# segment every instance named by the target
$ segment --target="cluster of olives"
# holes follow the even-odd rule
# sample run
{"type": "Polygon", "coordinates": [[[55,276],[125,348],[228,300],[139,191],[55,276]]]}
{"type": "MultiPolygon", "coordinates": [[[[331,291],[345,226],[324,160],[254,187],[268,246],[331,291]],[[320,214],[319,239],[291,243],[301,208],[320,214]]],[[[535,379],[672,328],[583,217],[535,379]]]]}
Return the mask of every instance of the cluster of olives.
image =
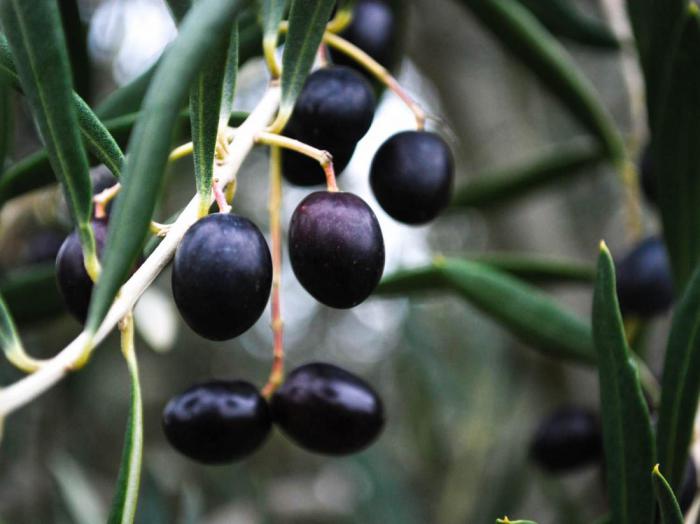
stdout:
{"type": "MultiPolygon", "coordinates": [[[[253,385],[243,380],[220,380],[197,384],[170,400],[163,412],[163,429],[170,443],[186,456],[204,463],[225,463],[247,456],[265,441],[274,423],[299,446],[314,452],[337,455],[359,451],[375,440],[385,423],[381,399],[369,385],[351,373],[328,363],[310,363],[294,369],[268,400],[253,385]]],[[[174,301],[186,324],[200,336],[217,342],[244,334],[261,317],[270,296],[273,276],[272,256],[263,234],[250,219],[231,213],[213,213],[197,221],[184,236],[174,255],[171,284],[174,301]]],[[[306,291],[322,303],[332,308],[352,308],[367,299],[382,277],[385,257],[383,236],[377,219],[370,207],[358,196],[333,189],[311,193],[298,204],[289,224],[288,247],[293,272],[306,291]]],[[[438,135],[421,130],[402,132],[388,139],[379,149],[371,165],[370,182],[379,204],[395,219],[410,224],[422,224],[434,218],[448,203],[453,180],[453,162],[449,148],[438,135]]],[[[329,66],[310,74],[284,131],[285,135],[332,153],[337,171],[342,171],[374,118],[375,96],[366,79],[349,66],[329,66]]],[[[81,248],[76,232],[66,239],[57,257],[58,283],[71,313],[84,323],[93,286],[84,269],[81,248]]],[[[379,0],[369,0],[358,3],[355,17],[345,36],[358,36],[355,44],[380,57],[383,53],[376,34],[361,27],[376,24],[379,14],[385,31],[394,32],[389,6],[379,0]]],[[[319,163],[291,150],[283,152],[282,171],[287,182],[305,187],[324,183],[325,177],[319,163]]],[[[107,219],[92,221],[99,255],[103,249],[107,230],[107,219]]],[[[393,36],[384,39],[389,46],[393,36]]]]}
{"type": "MultiPolygon", "coordinates": [[[[573,404],[561,407],[542,420],[533,437],[530,446],[530,456],[537,466],[550,474],[565,474],[587,466],[597,465],[603,463],[603,439],[600,420],[597,414],[585,408],[573,404]]],[[[697,472],[693,459],[689,458],[685,466],[683,477],[678,493],[678,501],[683,514],[689,509],[694,499],[697,488],[697,472]]]]}

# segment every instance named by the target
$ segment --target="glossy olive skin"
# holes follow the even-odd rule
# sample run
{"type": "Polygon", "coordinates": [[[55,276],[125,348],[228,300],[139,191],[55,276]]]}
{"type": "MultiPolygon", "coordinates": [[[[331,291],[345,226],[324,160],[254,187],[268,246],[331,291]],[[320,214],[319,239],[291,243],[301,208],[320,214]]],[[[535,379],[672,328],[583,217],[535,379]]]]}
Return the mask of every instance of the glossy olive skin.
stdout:
{"type": "Polygon", "coordinates": [[[292,268],[298,280],[307,291],[320,302],[331,307],[343,309],[353,307],[365,300],[378,284],[383,271],[385,256],[383,237],[376,216],[365,202],[354,194],[348,193],[319,191],[311,194],[301,201],[292,215],[289,230],[289,251],[292,268]]]}
{"type": "Polygon", "coordinates": [[[666,248],[662,240],[656,237],[649,237],[641,242],[617,263],[617,292],[621,310],[623,314],[630,314],[642,317],[650,317],[664,312],[670,308],[674,298],[674,290],[670,264],[666,248]]]}
{"type": "Polygon", "coordinates": [[[208,464],[218,464],[231,462],[245,457],[260,447],[270,433],[271,425],[271,417],[267,403],[252,384],[244,381],[212,381],[193,386],[169,401],[164,410],[162,420],[163,431],[171,445],[181,453],[194,460],[208,464]]]}
{"type": "MultiPolygon", "coordinates": [[[[397,50],[398,30],[398,21],[389,3],[385,0],[358,0],[353,9],[353,17],[351,23],[339,34],[344,38],[364,51],[387,69],[392,69],[396,64],[398,56],[397,50]]],[[[361,67],[345,54],[332,50],[332,58],[335,63],[360,69],[361,67]]]]}
{"type": "Polygon", "coordinates": [[[393,219],[407,224],[418,225],[426,223],[432,220],[447,207],[451,197],[454,178],[454,163],[450,149],[441,137],[433,133],[422,131],[405,131],[392,136],[380,146],[372,162],[370,170],[370,182],[374,195],[381,206],[393,219]]]}
{"type": "Polygon", "coordinates": [[[543,420],[539,426],[532,441],[530,448],[531,457],[539,467],[552,473],[562,473],[577,469],[598,461],[602,455],[602,435],[599,421],[597,416],[582,408],[574,406],[567,406],[558,410],[543,420]]]}
{"type": "MultiPolygon", "coordinates": [[[[285,136],[299,140],[316,148],[329,151],[333,156],[335,172],[339,175],[349,162],[358,141],[364,136],[371,125],[374,115],[375,98],[370,85],[360,74],[347,67],[329,67],[317,70],[309,76],[296,102],[294,110],[284,131],[285,136]]],[[[325,180],[323,172],[318,162],[293,151],[286,150],[282,152],[283,164],[282,174],[289,182],[304,186],[322,184],[325,180]]]]}
{"type": "Polygon", "coordinates": [[[225,340],[240,335],[251,327],[262,314],[269,298],[272,278],[272,266],[269,248],[259,229],[249,220],[239,215],[216,213],[200,220],[189,229],[177,249],[173,264],[172,279],[172,290],[176,305],[187,324],[202,337],[213,340],[225,340]]]}
{"type": "MultiPolygon", "coordinates": [[[[56,272],[58,288],[69,312],[80,322],[84,323],[86,319],[93,286],[92,281],[85,270],[82,250],[78,234],[75,230],[64,241],[56,257],[56,272]]],[[[91,224],[93,229],[98,256],[101,256],[107,238],[107,224],[103,221],[93,221],[91,224]]]]}
{"type": "MultiPolygon", "coordinates": [[[[325,174],[318,161],[307,156],[288,150],[282,151],[282,172],[285,179],[292,184],[306,187],[325,184],[326,180],[325,174]]],[[[338,144],[326,149],[333,157],[333,162],[335,174],[338,177],[348,165],[355,151],[355,144],[338,144]]],[[[296,138],[294,135],[288,134],[289,138],[296,138]]]]}
{"type": "Polygon", "coordinates": [[[368,384],[356,376],[334,365],[322,363],[310,363],[297,368],[291,372],[282,386],[273,396],[270,404],[274,422],[296,443],[309,451],[332,455],[343,455],[360,451],[369,445],[377,438],[384,426],[384,409],[380,398],[368,384]]]}

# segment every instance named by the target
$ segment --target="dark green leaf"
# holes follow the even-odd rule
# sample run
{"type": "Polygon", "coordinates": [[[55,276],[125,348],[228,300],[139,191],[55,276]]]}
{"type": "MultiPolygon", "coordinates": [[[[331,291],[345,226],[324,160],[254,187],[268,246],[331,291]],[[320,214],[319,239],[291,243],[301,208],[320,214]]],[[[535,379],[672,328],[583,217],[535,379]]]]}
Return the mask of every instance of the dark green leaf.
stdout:
{"type": "Polygon", "coordinates": [[[230,37],[219,40],[217,47],[208,54],[201,71],[197,76],[190,92],[189,102],[196,184],[201,200],[200,216],[206,215],[209,207],[209,199],[212,189],[214,159],[220,123],[220,117],[224,82],[228,67],[228,54],[230,41],[230,37]]]}
{"type": "MultiPolygon", "coordinates": [[[[136,512],[141,473],[143,445],[143,409],[138,367],[135,352],[133,346],[133,331],[124,336],[131,337],[131,342],[123,351],[131,378],[131,402],[117,486],[107,524],[132,524],[136,512]]],[[[131,325],[128,329],[133,330],[133,326],[133,319],[131,325]]]]}
{"type": "Polygon", "coordinates": [[[73,84],[75,91],[84,99],[91,100],[92,75],[87,46],[87,28],[81,19],[78,0],[58,0],[60,13],[73,76],[73,84]]]}
{"type": "Polygon", "coordinates": [[[662,382],[662,391],[657,434],[658,438],[658,461],[665,471],[672,486],[680,487],[693,433],[693,425],[700,392],[700,269],[696,269],[695,273],[681,299],[676,307],[667,344],[662,382]]]}
{"type": "Polygon", "coordinates": [[[531,283],[540,284],[571,284],[575,283],[590,284],[595,280],[595,269],[590,265],[574,261],[550,258],[522,253],[497,253],[479,254],[471,258],[475,261],[487,265],[494,269],[507,273],[531,283]]]}
{"type": "Polygon", "coordinates": [[[226,68],[221,99],[220,120],[221,124],[228,123],[234,111],[234,101],[239,63],[239,49],[240,41],[239,36],[238,23],[236,23],[232,29],[226,59],[226,68]]]}
{"type": "Polygon", "coordinates": [[[663,173],[663,183],[658,184],[659,199],[665,238],[669,252],[677,290],[682,290],[699,260],[700,254],[700,149],[700,52],[700,18],[697,5],[692,4],[670,68],[669,95],[660,114],[659,124],[654,134],[653,168],[655,173],[663,173]]]}
{"type": "Polygon", "coordinates": [[[289,27],[285,43],[285,47],[283,56],[282,87],[280,110],[283,121],[290,115],[297,97],[300,92],[313,64],[334,4],[334,0],[319,0],[313,3],[306,0],[292,0],[289,18],[289,27]]]}
{"type": "Polygon", "coordinates": [[[618,49],[620,45],[612,31],[601,22],[583,14],[574,6],[570,0],[519,0],[521,4],[527,7],[549,31],[558,36],[589,46],[604,49],[618,49]]]}
{"type": "Polygon", "coordinates": [[[688,0],[627,0],[627,7],[637,43],[638,50],[645,75],[646,83],[647,105],[653,134],[656,127],[656,115],[659,110],[663,92],[666,88],[669,72],[669,66],[678,34],[681,28],[684,11],[689,4],[688,0]]]}
{"type": "Polygon", "coordinates": [[[589,325],[557,306],[555,302],[532,287],[513,277],[480,263],[453,259],[438,259],[433,265],[413,270],[403,271],[386,277],[377,289],[378,294],[395,295],[427,293],[437,290],[449,290],[455,292],[493,318],[525,342],[544,353],[565,359],[588,363],[595,362],[589,325]]]}
{"type": "Polygon", "coordinates": [[[0,16],[15,63],[22,88],[28,100],[40,134],[46,146],[51,164],[62,184],[73,220],[77,227],[85,255],[86,265],[92,271],[96,270],[97,257],[93,232],[89,224],[92,213],[92,194],[87,159],[79,133],[78,120],[73,102],[70,67],[58,9],[55,0],[32,2],[17,0],[1,0],[0,5],[0,16]]]}
{"type": "Polygon", "coordinates": [[[585,172],[605,158],[605,151],[595,144],[577,141],[572,143],[560,145],[554,149],[529,162],[523,162],[511,168],[480,174],[473,177],[471,181],[457,190],[452,202],[452,207],[483,208],[506,204],[515,199],[523,197],[546,185],[573,179],[577,175],[585,172]]]}
{"type": "Polygon", "coordinates": [[[13,319],[9,309],[0,293],[0,344],[6,357],[9,361],[14,362],[17,355],[24,355],[23,345],[19,336],[13,319]]]}
{"type": "MultiPolygon", "coordinates": [[[[75,111],[77,115],[79,129],[85,143],[89,150],[98,160],[106,165],[115,176],[119,177],[124,157],[120,147],[105,126],[81,97],[73,91],[72,96],[75,111]]],[[[0,35],[0,75],[4,81],[21,90],[20,84],[7,41],[4,36],[0,35]]]]}
{"type": "MultiPolygon", "coordinates": [[[[0,176],[0,207],[6,202],[29,191],[43,187],[54,182],[55,178],[45,150],[40,150],[22,159],[11,166],[0,176]]],[[[129,136],[133,126],[140,116],[140,111],[107,120],[103,123],[108,132],[120,143],[125,143],[129,136]]],[[[175,127],[179,128],[189,123],[189,110],[184,110],[179,113],[175,127]]],[[[247,113],[236,112],[231,115],[230,121],[231,125],[238,125],[247,117],[247,113]]]]}
{"type": "Polygon", "coordinates": [[[201,0],[194,5],[182,23],[179,35],[167,52],[151,83],[143,105],[142,114],[134,129],[128,148],[129,157],[124,169],[122,190],[116,200],[111,219],[106,248],[103,257],[105,268],[93,292],[87,323],[88,331],[94,333],[110,306],[113,299],[139,254],[144,242],[160,190],[169,153],[172,129],[191,85],[203,61],[230,32],[232,24],[245,2],[241,0],[222,2],[218,0],[201,0]]]}
{"type": "Polygon", "coordinates": [[[596,284],[593,300],[593,338],[599,365],[600,401],[602,412],[604,446],[606,461],[609,497],[613,522],[617,524],[653,524],[654,502],[652,483],[649,475],[654,459],[654,442],[649,414],[640,384],[638,372],[627,345],[616,293],[614,262],[606,246],[602,243],[598,264],[596,284]]]}
{"type": "Polygon", "coordinates": [[[598,98],[592,85],[581,73],[562,47],[546,30],[528,10],[514,0],[461,0],[481,22],[484,26],[490,30],[503,46],[527,66],[553,95],[560,100],[585,128],[600,140],[609,158],[620,164],[625,155],[624,144],[615,124],[598,98]]]}
{"type": "Polygon", "coordinates": [[[98,105],[95,112],[101,119],[109,119],[118,117],[130,113],[134,113],[139,111],[145,95],[156,69],[160,63],[160,59],[143,73],[127,84],[115,90],[98,105]]]}
{"type": "Polygon", "coordinates": [[[663,476],[659,470],[659,466],[657,463],[652,472],[652,477],[657,500],[661,515],[662,524],[684,524],[684,518],[678,503],[671,487],[663,476]]]}

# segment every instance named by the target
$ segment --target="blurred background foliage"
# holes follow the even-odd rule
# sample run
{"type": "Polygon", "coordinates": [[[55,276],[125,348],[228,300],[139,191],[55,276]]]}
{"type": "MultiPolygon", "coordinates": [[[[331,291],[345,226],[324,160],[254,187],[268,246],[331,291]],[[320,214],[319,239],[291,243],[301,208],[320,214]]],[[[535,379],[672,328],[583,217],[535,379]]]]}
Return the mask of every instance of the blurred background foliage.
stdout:
{"type": "MultiPolygon", "coordinates": [[[[190,462],[168,447],[160,428],[160,414],[168,398],[195,382],[213,377],[245,378],[262,385],[272,356],[268,314],[239,339],[216,344],[199,338],[179,320],[170,296],[170,275],[167,269],[142,299],[136,317],[145,412],[144,474],[137,523],[227,524],[300,523],[490,523],[503,514],[527,516],[541,523],[589,523],[606,510],[600,468],[593,467],[562,477],[547,476],[528,460],[528,444],[539,420],[561,404],[576,403],[596,409],[598,387],[594,370],[548,359],[522,345],[492,321],[456,297],[437,294],[401,299],[373,298],[351,311],[335,311],[320,305],[305,293],[286,264],[283,276],[283,306],[289,367],[313,360],[332,361],[366,378],[383,395],[389,419],[383,436],[369,450],[347,459],[317,457],[292,445],[277,431],[262,450],[240,464],[210,468],[190,462]]],[[[447,137],[456,153],[458,186],[496,169],[517,167],[585,134],[524,67],[511,57],[453,0],[414,0],[402,3],[404,57],[396,74],[438,119],[432,125],[447,137]]],[[[76,373],[7,421],[0,451],[0,523],[93,523],[103,521],[117,474],[129,398],[129,377],[114,335],[97,351],[85,371],[76,373]]],[[[513,202],[481,210],[448,212],[430,226],[414,228],[392,222],[372,199],[366,176],[374,151],[392,132],[412,126],[412,116],[392,95],[384,93],[374,123],[339,182],[343,189],[363,195],[380,218],[387,247],[386,273],[428,262],[435,254],[459,256],[514,250],[574,260],[593,267],[598,241],[605,237],[614,255],[626,249],[622,188],[610,165],[587,166],[577,174],[513,202]]],[[[16,314],[29,353],[50,357],[79,333],[79,325],[66,314],[54,314],[57,303],[52,280],[52,254],[71,226],[57,188],[51,187],[10,202],[0,213],[0,286],[10,304],[28,304],[33,321],[16,314]],[[28,270],[45,273],[49,287],[13,292],[13,284],[28,270]]],[[[150,66],[177,31],[162,0],[80,0],[81,26],[67,28],[72,41],[87,38],[89,68],[76,68],[76,86],[93,105],[150,66]]],[[[603,51],[562,40],[575,62],[590,79],[624,134],[635,128],[630,93],[623,75],[623,60],[634,60],[634,49],[603,51]]],[[[267,152],[255,150],[241,174],[234,209],[267,229],[267,152]]],[[[163,219],[179,209],[193,192],[192,161],[188,158],[171,166],[159,215],[163,219]]],[[[39,147],[23,100],[15,95],[12,106],[16,132],[10,158],[17,160],[39,147]]],[[[251,109],[267,78],[261,59],[248,60],[239,76],[237,108],[251,109]]],[[[546,291],[584,319],[590,314],[591,284],[581,283],[547,286],[546,291]]],[[[661,336],[668,320],[661,318],[651,323],[648,347],[653,370],[658,370],[661,336]]],[[[606,20],[601,0],[571,0],[581,12],[594,19],[606,20]]],[[[285,185],[284,223],[306,191],[285,185]]],[[[0,383],[7,384],[21,376],[8,363],[0,364],[0,383]]],[[[646,232],[659,228],[652,213],[644,213],[646,232]]]]}

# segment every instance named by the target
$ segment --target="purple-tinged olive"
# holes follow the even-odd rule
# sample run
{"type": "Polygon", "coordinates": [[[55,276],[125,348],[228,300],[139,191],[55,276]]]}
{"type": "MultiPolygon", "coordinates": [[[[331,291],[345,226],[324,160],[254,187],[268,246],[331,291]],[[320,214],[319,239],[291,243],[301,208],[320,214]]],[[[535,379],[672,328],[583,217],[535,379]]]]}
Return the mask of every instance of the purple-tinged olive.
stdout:
{"type": "Polygon", "coordinates": [[[439,135],[423,131],[406,131],[394,135],[382,144],[375,155],[370,168],[370,183],[374,194],[381,207],[394,219],[401,222],[414,225],[424,224],[432,220],[447,207],[451,196],[454,177],[454,163],[449,147],[439,135]]]}
{"type": "Polygon", "coordinates": [[[383,428],[385,419],[383,405],[377,393],[362,379],[337,366],[323,363],[310,363],[297,368],[291,372],[282,386],[274,394],[270,404],[274,422],[296,443],[309,451],[332,455],[342,455],[354,453],[367,447],[378,437],[383,428]]]}
{"type": "Polygon", "coordinates": [[[225,340],[238,336],[250,328],[262,314],[269,298],[272,279],[272,265],[270,252],[264,237],[257,227],[248,219],[237,215],[217,213],[201,219],[188,230],[177,249],[174,259],[172,275],[172,290],[176,305],[187,324],[202,337],[213,340],[225,340]]]}
{"type": "Polygon", "coordinates": [[[164,410],[162,420],[163,431],[171,445],[181,453],[196,461],[208,464],[217,464],[233,462],[249,455],[261,446],[269,434],[271,427],[271,419],[268,405],[253,385],[244,381],[212,381],[193,386],[169,401],[164,410]]]}
{"type": "Polygon", "coordinates": [[[674,299],[674,286],[672,278],[670,263],[665,245],[661,239],[656,237],[649,237],[641,242],[622,258],[617,264],[617,291],[620,307],[623,314],[630,314],[642,317],[650,317],[664,312],[669,309],[674,299]]]}
{"type": "MultiPolygon", "coordinates": [[[[83,254],[78,234],[75,230],[64,241],[56,257],[56,272],[58,287],[68,310],[79,322],[84,323],[86,319],[93,287],[93,283],[85,270],[83,254]]],[[[102,221],[94,221],[91,223],[94,234],[98,257],[102,254],[107,235],[107,223],[102,221]]]]}
{"type": "Polygon", "coordinates": [[[292,268],[298,280],[307,291],[320,302],[331,307],[344,309],[354,307],[366,299],[376,287],[382,275],[385,258],[383,237],[376,216],[362,199],[350,193],[320,191],[308,195],[297,207],[292,216],[289,229],[289,251],[292,268]]]}
{"type": "Polygon", "coordinates": [[[585,409],[575,406],[568,406],[559,409],[540,423],[530,446],[530,454],[537,465],[543,469],[552,473],[562,473],[577,469],[600,460],[602,453],[602,435],[599,421],[596,415],[585,409]]]}

